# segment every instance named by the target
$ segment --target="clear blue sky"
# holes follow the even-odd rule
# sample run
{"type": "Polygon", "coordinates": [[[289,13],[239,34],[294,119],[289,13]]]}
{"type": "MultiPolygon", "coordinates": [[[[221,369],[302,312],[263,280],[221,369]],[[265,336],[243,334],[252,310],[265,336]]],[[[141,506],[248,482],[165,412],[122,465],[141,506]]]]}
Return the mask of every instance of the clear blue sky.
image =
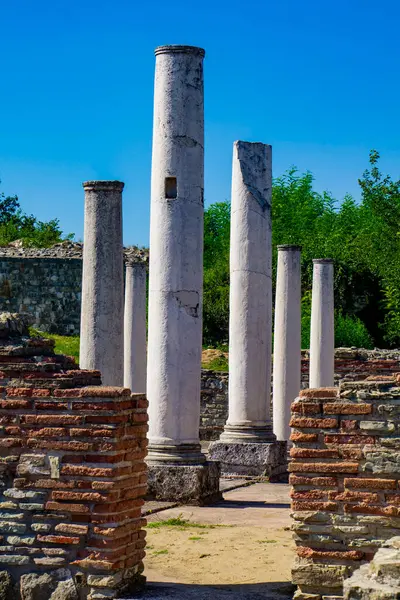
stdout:
{"type": "Polygon", "coordinates": [[[396,0],[337,0],[333,2],[317,0],[146,0],[12,0],[2,3],[0,14],[1,55],[0,132],[0,187],[8,194],[18,193],[23,208],[44,220],[58,217],[65,232],[74,232],[79,240],[83,233],[83,193],[81,182],[88,179],[120,179],[127,185],[124,194],[124,243],[148,244],[154,59],[153,48],[163,44],[192,44],[206,48],[205,71],[206,163],[205,199],[207,204],[229,198],[232,144],[236,138],[273,144],[273,176],[281,175],[291,164],[314,172],[317,190],[328,189],[340,200],[346,192],[359,196],[357,179],[367,165],[369,148],[377,148],[382,154],[381,168],[396,178],[400,176],[400,60],[399,39],[400,3],[396,0]]]}

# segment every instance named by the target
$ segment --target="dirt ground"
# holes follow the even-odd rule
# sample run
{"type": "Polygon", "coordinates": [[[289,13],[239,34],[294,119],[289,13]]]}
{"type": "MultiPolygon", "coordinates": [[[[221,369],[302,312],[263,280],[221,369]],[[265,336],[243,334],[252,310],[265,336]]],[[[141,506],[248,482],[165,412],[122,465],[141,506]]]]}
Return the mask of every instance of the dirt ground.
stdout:
{"type": "Polygon", "coordinates": [[[294,555],[294,546],[291,539],[289,511],[289,486],[282,484],[257,483],[251,486],[225,492],[223,502],[209,507],[182,507],[170,509],[148,517],[147,556],[145,560],[145,572],[148,582],[172,582],[180,584],[195,584],[205,586],[274,583],[270,589],[287,591],[290,580],[290,570],[294,555]],[[159,523],[177,518],[178,525],[168,526],[159,523]]]}

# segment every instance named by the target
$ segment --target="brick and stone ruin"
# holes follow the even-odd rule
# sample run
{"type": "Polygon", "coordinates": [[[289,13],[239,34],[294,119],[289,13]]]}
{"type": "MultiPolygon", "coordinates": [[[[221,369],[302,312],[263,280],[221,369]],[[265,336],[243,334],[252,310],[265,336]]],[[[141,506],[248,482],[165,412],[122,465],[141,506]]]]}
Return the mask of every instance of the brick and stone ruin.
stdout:
{"type": "Polygon", "coordinates": [[[145,523],[141,511],[145,495],[153,499],[200,505],[220,500],[220,473],[233,477],[278,476],[287,473],[288,448],[296,558],[293,573],[296,600],[391,600],[400,597],[400,355],[334,348],[333,261],[327,258],[314,259],[310,353],[302,354],[300,345],[301,247],[291,245],[278,247],[272,399],[271,403],[272,326],[271,237],[272,148],[268,144],[237,141],[233,145],[229,375],[201,370],[204,177],[204,118],[203,69],[204,49],[188,46],[162,46],[156,49],[150,239],[148,329],[146,325],[147,256],[143,250],[122,248],[122,181],[85,181],[85,219],[84,247],[69,242],[48,250],[26,250],[15,247],[0,250],[0,309],[30,313],[31,324],[69,334],[80,332],[80,368],[70,358],[54,354],[54,342],[29,336],[26,319],[10,312],[0,314],[0,566],[0,598],[27,600],[100,600],[132,594],[144,583],[145,523]],[[199,439],[213,440],[206,456],[199,439]]]}
{"type": "Polygon", "coordinates": [[[94,599],[100,597],[114,598],[142,583],[145,538],[144,521],[141,517],[142,498],[146,491],[146,468],[144,460],[146,454],[147,402],[144,394],[133,394],[126,388],[101,386],[100,372],[78,369],[71,359],[54,354],[53,341],[28,337],[25,323],[15,316],[3,314],[0,325],[0,470],[1,474],[0,531],[1,538],[0,563],[4,570],[0,575],[0,594],[5,598],[21,596],[23,600],[56,598],[62,600],[94,599]]]}
{"type": "MultiPolygon", "coordinates": [[[[297,560],[292,572],[293,580],[299,589],[295,596],[296,600],[320,600],[333,597],[341,599],[343,592],[343,581],[353,575],[352,579],[346,583],[346,599],[380,598],[398,598],[397,594],[377,596],[376,588],[380,581],[378,576],[390,575],[390,561],[379,570],[379,561],[388,554],[383,552],[375,558],[377,562],[357,573],[357,569],[374,558],[376,552],[387,544],[390,539],[400,535],[400,454],[399,450],[400,402],[400,379],[397,375],[384,381],[379,377],[361,382],[342,383],[339,388],[304,389],[292,405],[291,434],[293,445],[291,450],[290,475],[294,537],[297,545],[297,560]],[[367,589],[375,590],[369,597],[367,589]]],[[[397,571],[393,566],[392,574],[399,575],[399,552],[392,551],[392,557],[397,557],[397,571]]]]}

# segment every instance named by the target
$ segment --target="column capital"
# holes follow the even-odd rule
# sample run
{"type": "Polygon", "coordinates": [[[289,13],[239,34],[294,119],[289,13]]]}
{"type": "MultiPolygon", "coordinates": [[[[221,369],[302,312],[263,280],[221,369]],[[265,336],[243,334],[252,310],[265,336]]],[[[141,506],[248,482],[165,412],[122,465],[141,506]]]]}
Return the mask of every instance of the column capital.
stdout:
{"type": "Polygon", "coordinates": [[[183,45],[163,45],[156,48],[154,52],[156,56],[163,54],[189,54],[198,55],[204,58],[205,54],[205,50],[202,48],[193,46],[183,45]]]}
{"type": "Polygon", "coordinates": [[[124,187],[125,183],[115,180],[108,181],[106,180],[89,180],[91,181],[86,181],[82,183],[82,185],[85,191],[122,191],[124,187]]]}
{"type": "Polygon", "coordinates": [[[302,246],[298,245],[293,245],[285,244],[283,245],[277,245],[278,252],[279,251],[300,251],[302,250],[302,246]]]}

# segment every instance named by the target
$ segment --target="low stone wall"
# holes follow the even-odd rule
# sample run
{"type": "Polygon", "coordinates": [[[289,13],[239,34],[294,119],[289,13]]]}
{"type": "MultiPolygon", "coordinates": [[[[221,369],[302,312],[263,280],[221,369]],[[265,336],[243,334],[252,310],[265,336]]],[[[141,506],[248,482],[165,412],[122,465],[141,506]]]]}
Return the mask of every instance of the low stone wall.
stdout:
{"type": "Polygon", "coordinates": [[[390,538],[400,533],[400,386],[393,377],[386,381],[343,382],[338,389],[303,390],[292,406],[292,438],[291,461],[289,465],[292,502],[293,531],[297,547],[297,560],[292,572],[293,582],[300,587],[295,596],[296,600],[324,600],[333,596],[342,597],[343,580],[350,576],[361,564],[371,561],[375,553],[390,538]]]}
{"type": "Polygon", "coordinates": [[[2,494],[0,501],[0,533],[2,540],[0,551],[0,567],[1,597],[21,597],[25,600],[54,597],[64,600],[96,600],[100,598],[116,598],[142,582],[145,533],[142,528],[145,522],[141,517],[142,496],[146,493],[146,466],[147,399],[142,395],[132,395],[128,389],[101,387],[99,372],[64,370],[69,360],[54,355],[50,341],[23,338],[18,340],[0,340],[0,475],[2,494]]]}
{"type": "Polygon", "coordinates": [[[218,372],[210,370],[202,370],[201,381],[201,396],[200,419],[200,440],[217,440],[223,429],[228,417],[228,373],[218,372]]]}
{"type": "MultiPolygon", "coordinates": [[[[82,260],[83,244],[66,241],[49,248],[0,247],[0,311],[8,311],[16,313],[29,313],[33,321],[33,325],[42,331],[64,335],[79,335],[80,327],[82,269],[82,260]]],[[[125,260],[148,263],[148,251],[134,247],[126,247],[124,251],[125,260]]]]}
{"type": "MultiPolygon", "coordinates": [[[[372,375],[380,376],[400,372],[400,351],[382,350],[370,350],[347,348],[337,348],[335,352],[335,385],[339,385],[341,382],[348,381],[362,380],[372,375]]],[[[228,418],[228,373],[208,370],[203,370],[201,384],[201,407],[200,440],[217,440],[228,418]]],[[[302,389],[309,388],[309,351],[302,351],[301,378],[302,389]]]]}

